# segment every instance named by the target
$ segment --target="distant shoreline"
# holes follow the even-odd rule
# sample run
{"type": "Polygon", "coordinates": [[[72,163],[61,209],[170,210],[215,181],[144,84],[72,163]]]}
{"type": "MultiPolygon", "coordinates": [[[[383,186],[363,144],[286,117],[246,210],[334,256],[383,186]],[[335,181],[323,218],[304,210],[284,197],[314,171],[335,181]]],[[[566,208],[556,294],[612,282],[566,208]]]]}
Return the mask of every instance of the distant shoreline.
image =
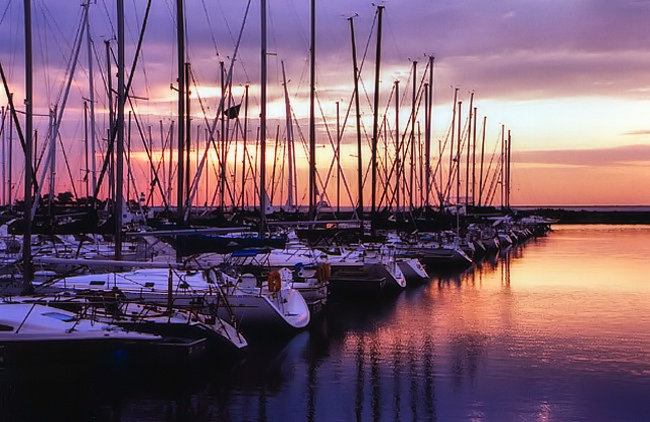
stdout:
{"type": "Polygon", "coordinates": [[[650,224],[650,206],[548,206],[515,207],[511,208],[523,214],[532,215],[539,215],[550,219],[555,220],[554,224],[650,224]]]}

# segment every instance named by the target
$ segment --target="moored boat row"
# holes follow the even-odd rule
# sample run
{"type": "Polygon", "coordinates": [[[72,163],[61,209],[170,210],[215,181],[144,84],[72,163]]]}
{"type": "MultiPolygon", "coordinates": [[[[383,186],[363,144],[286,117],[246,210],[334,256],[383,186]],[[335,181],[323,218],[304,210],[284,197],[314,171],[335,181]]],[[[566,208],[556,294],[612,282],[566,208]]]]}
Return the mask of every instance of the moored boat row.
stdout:
{"type": "MultiPolygon", "coordinates": [[[[470,225],[461,233],[443,232],[400,234],[389,231],[368,241],[361,240],[351,243],[308,244],[292,231],[283,231],[286,241],[281,249],[255,247],[239,249],[225,253],[201,253],[187,258],[181,264],[171,265],[172,259],[148,264],[159,268],[138,268],[138,262],[119,262],[123,267],[134,266],[130,271],[93,272],[91,261],[73,265],[88,272],[81,274],[61,274],[59,263],[66,263],[65,258],[43,259],[42,278],[32,282],[35,294],[29,297],[6,294],[3,305],[15,319],[4,322],[0,342],[3,350],[28,346],[27,333],[44,333],[40,342],[55,344],[88,336],[96,344],[135,348],[136,343],[169,350],[193,350],[185,356],[201,355],[206,349],[221,352],[245,349],[249,340],[264,336],[293,333],[308,326],[312,318],[325,308],[328,301],[372,301],[379,297],[397,294],[409,284],[420,284],[427,281],[432,273],[464,270],[485,257],[532,237],[545,234],[549,227],[545,222],[516,222],[502,218],[490,224],[470,225]],[[25,320],[41,324],[40,331],[30,331],[25,320]],[[53,322],[52,318],[69,323],[67,330],[53,322]]],[[[99,261],[97,267],[104,268],[106,261],[99,261]]]]}

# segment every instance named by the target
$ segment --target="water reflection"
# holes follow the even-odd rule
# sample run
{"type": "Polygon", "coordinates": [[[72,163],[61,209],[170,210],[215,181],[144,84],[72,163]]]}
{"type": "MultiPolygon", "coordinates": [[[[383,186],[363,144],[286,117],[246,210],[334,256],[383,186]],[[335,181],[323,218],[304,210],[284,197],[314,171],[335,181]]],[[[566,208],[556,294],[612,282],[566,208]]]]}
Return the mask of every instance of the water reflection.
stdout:
{"type": "Polygon", "coordinates": [[[64,414],[74,419],[119,420],[300,420],[319,421],[342,420],[612,420],[650,420],[650,334],[650,284],[647,280],[650,251],[650,226],[559,227],[552,235],[511,249],[463,273],[437,275],[429,283],[410,289],[383,304],[334,304],[305,331],[292,338],[254,345],[240,362],[211,362],[198,368],[167,368],[155,371],[87,371],[65,368],[43,378],[43,371],[0,372],[0,420],[51,419],[64,414]]]}

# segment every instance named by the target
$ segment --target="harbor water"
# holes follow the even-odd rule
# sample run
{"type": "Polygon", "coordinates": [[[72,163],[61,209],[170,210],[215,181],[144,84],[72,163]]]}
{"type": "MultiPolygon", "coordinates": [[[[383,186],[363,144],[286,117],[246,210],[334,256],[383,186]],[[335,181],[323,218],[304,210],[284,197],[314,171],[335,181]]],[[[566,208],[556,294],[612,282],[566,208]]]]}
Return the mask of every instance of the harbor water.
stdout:
{"type": "Polygon", "coordinates": [[[549,236],[532,240],[460,274],[435,275],[432,280],[379,303],[330,303],[322,315],[313,319],[310,329],[291,337],[253,342],[243,357],[189,367],[123,368],[115,361],[112,368],[90,368],[86,365],[45,368],[6,368],[0,370],[0,420],[215,420],[324,421],[347,420],[399,420],[584,421],[650,420],[650,226],[573,226],[555,226],[549,236]]]}

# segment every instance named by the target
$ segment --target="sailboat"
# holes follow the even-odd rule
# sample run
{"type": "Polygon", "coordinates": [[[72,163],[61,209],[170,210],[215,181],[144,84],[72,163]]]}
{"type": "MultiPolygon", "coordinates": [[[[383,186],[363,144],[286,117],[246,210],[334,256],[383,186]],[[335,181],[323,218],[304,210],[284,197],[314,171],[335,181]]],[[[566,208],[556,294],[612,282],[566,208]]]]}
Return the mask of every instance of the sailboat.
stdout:
{"type": "Polygon", "coordinates": [[[85,353],[94,353],[92,351],[130,349],[147,343],[163,341],[160,335],[131,331],[113,324],[98,321],[64,310],[37,303],[25,303],[18,301],[0,302],[0,362],[6,364],[36,360],[52,361],[67,357],[76,357],[82,349],[85,353]]]}
{"type": "Polygon", "coordinates": [[[270,289],[266,286],[258,286],[257,279],[252,284],[248,274],[239,274],[231,268],[228,275],[219,269],[201,270],[139,269],[129,272],[79,275],[61,278],[51,283],[34,283],[37,290],[42,292],[67,290],[80,291],[115,291],[130,301],[148,304],[168,305],[210,315],[215,315],[244,329],[258,328],[297,329],[306,327],[310,318],[309,310],[304,300],[298,292],[288,286],[287,273],[281,273],[282,283],[279,289],[270,289]]]}

